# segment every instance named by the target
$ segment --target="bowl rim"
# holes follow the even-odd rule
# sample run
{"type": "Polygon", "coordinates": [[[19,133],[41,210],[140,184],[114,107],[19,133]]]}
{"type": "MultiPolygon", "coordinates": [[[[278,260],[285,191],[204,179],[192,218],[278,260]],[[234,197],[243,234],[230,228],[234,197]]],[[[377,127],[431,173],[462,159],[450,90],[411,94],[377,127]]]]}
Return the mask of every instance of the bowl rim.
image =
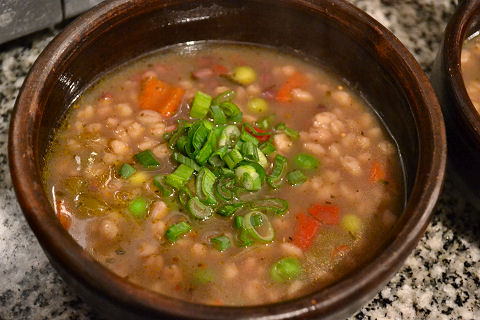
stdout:
{"type": "Polygon", "coordinates": [[[464,42],[468,35],[469,29],[476,18],[480,18],[480,2],[476,1],[460,1],[459,5],[450,20],[445,30],[443,49],[440,53],[444,62],[444,71],[446,74],[445,80],[447,84],[452,90],[453,97],[458,102],[456,106],[459,108],[460,112],[456,114],[460,119],[463,125],[468,126],[463,129],[469,131],[476,144],[480,146],[480,114],[476,109],[471,100],[468,94],[462,74],[461,57],[464,42]]]}
{"type": "MultiPolygon", "coordinates": [[[[33,132],[38,132],[41,116],[36,110],[46,92],[43,84],[48,77],[55,73],[55,63],[75,53],[76,46],[81,46],[95,30],[90,21],[100,21],[99,25],[106,24],[118,14],[123,14],[136,6],[149,5],[146,1],[113,0],[104,2],[75,20],[53,39],[43,51],[29,72],[17,99],[11,121],[8,145],[10,170],[15,191],[23,213],[40,243],[52,261],[61,265],[76,279],[97,293],[137,310],[147,310],[151,313],[195,319],[204,318],[220,318],[233,315],[245,317],[261,317],[271,319],[286,319],[310,316],[330,316],[339,315],[341,310],[352,301],[363,303],[372,298],[400,267],[414,248],[427,227],[443,184],[446,160],[446,134],[441,111],[428,79],[414,58],[395,36],[369,15],[344,0],[249,0],[255,2],[296,6],[304,10],[314,11],[340,23],[346,22],[329,13],[329,9],[334,8],[369,31],[370,40],[375,42],[376,50],[384,50],[384,54],[390,54],[400,62],[394,68],[402,72],[402,76],[397,79],[411,108],[418,132],[419,154],[418,167],[413,188],[402,216],[402,222],[396,239],[392,239],[379,255],[360,269],[330,286],[307,296],[268,305],[241,307],[221,307],[196,304],[160,295],[139,287],[117,276],[96,262],[87,252],[83,250],[61,226],[57,219],[42,187],[38,164],[35,160],[37,156],[33,149],[36,142],[33,132]]],[[[195,0],[167,0],[162,2],[162,6],[193,2],[195,0]]]]}

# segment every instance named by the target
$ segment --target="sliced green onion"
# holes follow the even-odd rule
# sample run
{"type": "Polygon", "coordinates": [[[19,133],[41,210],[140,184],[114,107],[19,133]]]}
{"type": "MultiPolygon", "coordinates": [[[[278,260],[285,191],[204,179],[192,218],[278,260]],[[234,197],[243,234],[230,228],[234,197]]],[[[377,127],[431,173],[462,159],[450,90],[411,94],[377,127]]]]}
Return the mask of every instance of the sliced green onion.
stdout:
{"type": "Polygon", "coordinates": [[[258,148],[257,149],[258,162],[265,170],[268,166],[268,160],[263,152],[258,148]]]}
{"type": "Polygon", "coordinates": [[[192,229],[190,225],[187,222],[183,221],[176,224],[170,226],[165,233],[165,237],[168,241],[172,243],[179,239],[179,238],[187,233],[192,229]]]}
{"type": "Polygon", "coordinates": [[[174,191],[172,187],[166,184],[165,179],[167,178],[163,175],[156,175],[155,177],[154,175],[153,181],[154,185],[161,191],[164,197],[169,197],[173,195],[174,193],[174,191]]]}
{"type": "Polygon", "coordinates": [[[317,159],[313,156],[309,154],[305,153],[299,153],[301,154],[297,154],[294,158],[294,162],[296,166],[302,169],[315,169],[318,167],[319,163],[317,159]]]}
{"type": "Polygon", "coordinates": [[[206,142],[202,148],[195,157],[195,160],[201,165],[205,165],[211,155],[214,151],[216,144],[216,136],[214,131],[212,129],[209,134],[206,142]]]}
{"type": "Polygon", "coordinates": [[[287,175],[288,182],[292,185],[296,185],[303,184],[305,181],[306,183],[306,176],[299,170],[294,170],[296,171],[289,172],[287,175]]]}
{"type": "Polygon", "coordinates": [[[240,166],[239,166],[235,169],[235,173],[240,184],[241,185],[246,189],[250,191],[256,191],[261,189],[262,183],[261,179],[259,175],[254,167],[250,165],[242,165],[240,166]]]}
{"type": "Polygon", "coordinates": [[[246,142],[250,142],[256,145],[260,144],[259,143],[258,139],[256,138],[245,130],[243,130],[240,137],[241,140],[246,142]]]}
{"type": "Polygon", "coordinates": [[[212,205],[216,205],[217,201],[214,195],[213,186],[216,180],[216,176],[206,167],[203,167],[200,171],[197,177],[196,184],[196,193],[200,200],[206,204],[212,205]]]}
{"type": "Polygon", "coordinates": [[[196,286],[202,286],[214,281],[215,277],[215,274],[213,270],[208,268],[200,268],[202,269],[197,269],[193,274],[192,283],[196,286]]]}
{"type": "Polygon", "coordinates": [[[160,164],[160,163],[155,157],[151,151],[147,149],[135,155],[135,157],[137,160],[143,167],[148,168],[155,168],[161,165],[160,164]]]}
{"type": "Polygon", "coordinates": [[[234,190],[233,192],[234,185],[236,181],[236,176],[233,174],[224,174],[224,175],[220,177],[215,189],[216,194],[221,200],[226,201],[232,200],[234,196],[234,190]]]}
{"type": "Polygon", "coordinates": [[[181,205],[186,208],[187,208],[188,204],[188,202],[192,197],[192,195],[188,188],[184,187],[182,187],[178,192],[178,200],[181,205]]]}
{"type": "Polygon", "coordinates": [[[244,217],[236,215],[234,221],[236,229],[237,228],[243,228],[243,218],[244,217]]]}
{"type": "Polygon", "coordinates": [[[193,169],[188,166],[184,164],[180,164],[178,168],[172,173],[168,175],[167,176],[165,180],[166,183],[171,186],[178,189],[181,189],[190,178],[194,171],[193,169]]]}
{"type": "Polygon", "coordinates": [[[193,197],[188,201],[187,206],[187,208],[190,214],[194,217],[201,220],[205,220],[209,218],[212,214],[213,212],[212,208],[202,203],[198,197],[193,197]]]}
{"type": "Polygon", "coordinates": [[[274,115],[270,115],[260,120],[255,122],[255,126],[259,128],[260,129],[264,130],[268,130],[269,129],[271,125],[270,123],[274,115]]]}
{"type": "Polygon", "coordinates": [[[222,236],[215,237],[210,239],[210,241],[215,248],[219,251],[221,252],[226,250],[231,247],[231,242],[229,238],[226,236],[222,235],[222,236]]]}
{"type": "Polygon", "coordinates": [[[246,203],[244,202],[241,202],[237,203],[227,204],[221,207],[216,213],[222,216],[229,217],[231,217],[234,213],[240,209],[245,206],[246,203]]]}
{"type": "Polygon", "coordinates": [[[267,243],[272,241],[274,237],[274,230],[267,216],[261,212],[257,211],[249,211],[244,217],[243,222],[244,228],[250,237],[252,237],[254,240],[267,243]],[[260,215],[263,222],[261,226],[263,233],[264,234],[260,234],[257,230],[252,224],[251,218],[258,215],[260,215]]]}
{"type": "Polygon", "coordinates": [[[209,95],[198,90],[195,94],[193,101],[192,106],[190,113],[190,117],[195,118],[202,119],[207,115],[212,99],[213,98],[209,95]]]}
{"type": "Polygon", "coordinates": [[[224,102],[228,102],[234,99],[236,95],[236,92],[232,90],[227,90],[220,94],[215,97],[212,102],[212,105],[219,105],[224,102]]]}
{"type": "Polygon", "coordinates": [[[257,76],[255,71],[252,67],[248,66],[237,66],[230,77],[233,81],[243,85],[247,85],[255,81],[257,76]]]}
{"type": "Polygon", "coordinates": [[[201,168],[195,161],[179,153],[175,152],[173,154],[173,159],[178,162],[182,164],[184,164],[198,172],[201,168]]]}
{"type": "Polygon", "coordinates": [[[247,108],[251,111],[257,113],[265,113],[268,109],[268,104],[266,100],[256,97],[258,98],[254,98],[250,99],[247,105],[247,108]]]}
{"type": "Polygon", "coordinates": [[[230,147],[234,146],[241,134],[239,129],[234,125],[229,125],[225,127],[220,135],[219,141],[218,142],[218,146],[221,147],[225,146],[230,147]]]}
{"type": "Polygon", "coordinates": [[[226,154],[223,159],[227,165],[230,169],[234,169],[237,165],[239,163],[243,160],[243,156],[242,155],[237,149],[233,149],[233,150],[226,154]]]}
{"type": "Polygon", "coordinates": [[[243,155],[244,159],[251,161],[259,162],[257,161],[259,160],[257,148],[255,144],[251,142],[246,142],[242,144],[241,152],[243,155]]]}
{"type": "Polygon", "coordinates": [[[257,227],[262,225],[263,223],[263,219],[261,215],[253,215],[250,220],[252,221],[250,221],[252,225],[252,226],[257,227]]]}
{"type": "Polygon", "coordinates": [[[224,102],[220,104],[220,106],[223,110],[226,116],[228,121],[236,123],[241,121],[243,115],[241,111],[236,104],[235,104],[231,102],[224,102]]]}
{"type": "Polygon", "coordinates": [[[272,279],[276,282],[283,283],[292,280],[296,278],[301,274],[302,270],[301,264],[297,258],[291,257],[287,257],[279,260],[273,264],[270,270],[270,275],[272,279]]]}
{"type": "Polygon", "coordinates": [[[149,203],[145,198],[141,197],[137,197],[130,202],[128,206],[128,209],[132,215],[136,218],[143,218],[147,215],[149,206],[149,203]]]}
{"type": "Polygon", "coordinates": [[[228,147],[224,146],[215,151],[210,157],[208,161],[213,167],[223,167],[225,163],[222,159],[228,151],[228,147]]]}
{"type": "Polygon", "coordinates": [[[171,133],[171,137],[169,138],[168,143],[169,148],[173,150],[175,147],[179,138],[183,136],[187,130],[187,129],[191,127],[191,124],[184,120],[180,119],[179,121],[178,119],[178,124],[177,129],[173,132],[171,133]]]}
{"type": "Polygon", "coordinates": [[[252,201],[249,203],[249,207],[255,210],[269,212],[271,212],[278,215],[282,215],[287,211],[289,207],[289,203],[285,200],[277,198],[268,198],[266,199],[261,199],[252,201]]]}
{"type": "Polygon", "coordinates": [[[126,163],[123,163],[119,170],[120,177],[121,176],[126,179],[130,177],[130,176],[136,172],[136,171],[133,167],[126,163]]]}
{"type": "Polygon", "coordinates": [[[227,119],[225,114],[221,107],[217,105],[213,105],[213,103],[210,107],[210,112],[214,121],[215,124],[218,125],[222,125],[227,123],[227,119]]]}
{"type": "Polygon", "coordinates": [[[273,153],[277,150],[276,149],[273,144],[269,141],[267,141],[263,143],[259,146],[259,149],[266,155],[268,155],[273,153]]]}
{"type": "Polygon", "coordinates": [[[282,183],[284,177],[287,171],[287,159],[283,156],[279,154],[277,154],[274,160],[274,164],[272,172],[268,178],[267,177],[267,182],[272,188],[276,189],[280,187],[282,183]]]}
{"type": "Polygon", "coordinates": [[[192,126],[189,130],[189,131],[188,135],[191,140],[192,145],[196,152],[198,153],[199,150],[203,147],[207,140],[210,133],[211,129],[207,128],[206,123],[209,123],[206,121],[201,121],[198,125],[196,124],[192,126]]]}
{"type": "Polygon", "coordinates": [[[297,139],[299,136],[299,132],[286,126],[285,123],[279,123],[275,128],[277,132],[283,132],[293,139],[297,139]]]}
{"type": "MultiPolygon", "coordinates": [[[[250,237],[248,231],[244,228],[243,227],[240,229],[240,233],[238,238],[239,240],[239,246],[243,247],[247,247],[253,245],[254,243],[254,242],[250,237]]],[[[244,220],[243,218],[242,222],[244,220]]]]}

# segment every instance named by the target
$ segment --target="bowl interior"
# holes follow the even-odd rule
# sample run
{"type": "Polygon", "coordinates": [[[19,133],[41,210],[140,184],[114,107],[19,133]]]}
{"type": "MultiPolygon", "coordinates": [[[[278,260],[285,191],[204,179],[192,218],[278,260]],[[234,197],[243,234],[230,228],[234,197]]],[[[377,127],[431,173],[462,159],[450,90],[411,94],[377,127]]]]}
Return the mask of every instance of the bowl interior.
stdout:
{"type": "Polygon", "coordinates": [[[153,310],[193,318],[207,317],[220,318],[240,312],[246,317],[264,316],[269,315],[273,318],[286,318],[321,312],[324,318],[338,318],[353,312],[376,293],[396,271],[413,248],[424,230],[442,185],[445,162],[445,139],[442,118],[435,98],[423,73],[407,50],[387,31],[361,11],[340,0],[258,0],[244,1],[208,0],[200,2],[191,0],[137,1],[116,0],[103,4],[79,18],[54,40],[37,61],[17,102],[17,111],[13,118],[9,148],[14,183],[22,209],[52,262],[71,283],[88,296],[89,292],[96,291],[94,297],[105,302],[105,306],[115,306],[119,301],[132,312],[121,317],[159,316],[153,310]],[[200,40],[219,40],[238,41],[275,47],[281,50],[294,51],[322,64],[347,81],[363,95],[383,121],[397,143],[403,160],[406,190],[408,200],[405,211],[390,234],[390,238],[376,258],[332,286],[306,297],[275,305],[244,308],[222,308],[193,305],[149,293],[121,280],[101,267],[70,238],[57,221],[40,185],[41,169],[50,137],[70,104],[94,82],[117,67],[133,59],[166,46],[200,40]],[[24,147],[35,162],[25,161],[24,147]],[[23,130],[29,130],[24,141],[19,138],[23,130]],[[20,173],[31,170],[26,176],[20,173]],[[24,115],[29,121],[20,120],[24,115]]]}

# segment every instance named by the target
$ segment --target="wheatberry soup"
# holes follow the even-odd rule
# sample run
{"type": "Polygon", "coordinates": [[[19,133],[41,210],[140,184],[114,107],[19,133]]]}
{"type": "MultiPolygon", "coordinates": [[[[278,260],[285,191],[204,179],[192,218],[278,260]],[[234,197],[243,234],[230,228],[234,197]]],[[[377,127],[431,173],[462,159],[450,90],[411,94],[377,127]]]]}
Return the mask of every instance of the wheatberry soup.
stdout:
{"type": "Polygon", "coordinates": [[[44,170],[44,185],[60,222],[78,243],[106,268],[133,283],[158,293],[192,302],[213,305],[255,305],[277,302],[312,293],[336,281],[372,257],[384,243],[403,208],[405,197],[402,168],[397,146],[362,96],[318,63],[270,49],[241,44],[203,43],[169,48],[126,65],[101,80],[74,102],[51,142],[44,170]]]}
{"type": "Polygon", "coordinates": [[[467,92],[472,103],[477,111],[480,112],[480,38],[477,32],[474,36],[467,40],[466,40],[462,49],[461,58],[461,64],[462,74],[467,92]]]}

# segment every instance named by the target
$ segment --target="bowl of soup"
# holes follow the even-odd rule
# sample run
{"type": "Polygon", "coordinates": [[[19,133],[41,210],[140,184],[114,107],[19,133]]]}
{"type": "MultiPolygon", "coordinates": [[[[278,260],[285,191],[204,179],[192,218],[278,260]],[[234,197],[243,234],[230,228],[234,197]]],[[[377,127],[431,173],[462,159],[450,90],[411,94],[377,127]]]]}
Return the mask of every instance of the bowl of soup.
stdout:
{"type": "Polygon", "coordinates": [[[48,46],[36,62],[20,93],[12,120],[9,144],[11,173],[22,210],[50,260],[67,282],[100,313],[113,318],[144,319],[159,317],[186,318],[336,318],[349,315],[376,294],[402,264],[425,230],[443,183],[446,147],[442,115],[431,87],[415,60],[393,35],[360,10],[343,1],[205,1],[111,2],[102,4],[73,22],[48,46]]]}
{"type": "Polygon", "coordinates": [[[479,207],[479,176],[476,167],[480,162],[480,123],[478,89],[478,38],[480,7],[478,3],[473,1],[466,1],[461,3],[447,25],[443,41],[439,49],[432,73],[432,83],[439,99],[446,121],[449,144],[449,162],[453,177],[455,177],[459,186],[475,206],[479,207]]]}

